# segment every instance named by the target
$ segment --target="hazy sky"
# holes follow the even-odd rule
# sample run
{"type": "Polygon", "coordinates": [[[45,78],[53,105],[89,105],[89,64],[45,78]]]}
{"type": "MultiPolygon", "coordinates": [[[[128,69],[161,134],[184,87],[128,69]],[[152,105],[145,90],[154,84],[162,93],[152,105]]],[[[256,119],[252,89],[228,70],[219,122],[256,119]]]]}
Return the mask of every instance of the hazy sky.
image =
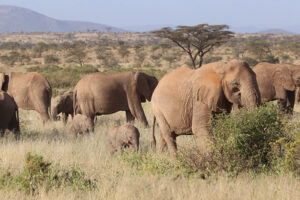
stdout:
{"type": "Polygon", "coordinates": [[[252,26],[263,28],[283,28],[291,26],[300,25],[300,0],[146,0],[53,0],[0,0],[0,5],[13,5],[28,8],[51,17],[58,19],[88,21],[119,27],[125,27],[145,25],[194,25],[202,23],[217,24],[227,24],[231,26],[247,27],[252,26]]]}

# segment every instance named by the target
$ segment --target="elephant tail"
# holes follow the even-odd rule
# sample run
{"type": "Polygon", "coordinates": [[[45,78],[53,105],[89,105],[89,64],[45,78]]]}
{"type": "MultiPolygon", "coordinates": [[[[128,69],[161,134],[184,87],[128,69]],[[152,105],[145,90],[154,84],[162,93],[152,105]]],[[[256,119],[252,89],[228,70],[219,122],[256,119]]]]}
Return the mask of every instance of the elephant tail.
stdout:
{"type": "Polygon", "coordinates": [[[48,98],[48,112],[51,119],[52,114],[51,113],[51,102],[52,94],[52,90],[51,86],[47,88],[48,98]]]}
{"type": "Polygon", "coordinates": [[[16,141],[17,140],[21,139],[20,138],[20,126],[19,115],[19,111],[17,106],[16,108],[15,113],[16,123],[15,121],[16,125],[16,129],[14,130],[15,134],[16,141]]]}
{"type": "Polygon", "coordinates": [[[74,115],[72,116],[74,116],[79,113],[78,110],[79,110],[78,106],[79,108],[77,100],[77,90],[75,87],[73,94],[73,109],[74,115]]]}
{"type": "Polygon", "coordinates": [[[151,145],[154,149],[156,146],[155,130],[156,118],[154,115],[153,117],[152,132],[152,140],[151,145]]]}

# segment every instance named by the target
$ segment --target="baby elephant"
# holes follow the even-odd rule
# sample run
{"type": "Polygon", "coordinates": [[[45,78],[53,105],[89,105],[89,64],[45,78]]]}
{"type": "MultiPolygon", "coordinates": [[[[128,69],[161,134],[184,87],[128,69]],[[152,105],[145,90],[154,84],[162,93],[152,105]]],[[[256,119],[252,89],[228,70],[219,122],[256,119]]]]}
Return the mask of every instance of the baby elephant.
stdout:
{"type": "Polygon", "coordinates": [[[64,123],[66,123],[68,118],[68,115],[71,115],[73,118],[73,91],[71,90],[69,90],[67,91],[61,95],[58,96],[53,99],[51,103],[51,111],[52,119],[55,120],[57,119],[57,115],[61,113],[62,113],[62,119],[64,123]]]}
{"type": "Polygon", "coordinates": [[[110,129],[109,134],[109,140],[111,151],[111,153],[118,151],[120,152],[122,149],[127,148],[138,151],[139,147],[139,140],[140,134],[137,128],[130,124],[126,124],[121,126],[116,126],[110,129]]]}
{"type": "Polygon", "coordinates": [[[71,132],[77,135],[80,134],[88,133],[90,132],[94,132],[94,125],[92,120],[84,115],[80,114],[76,114],[73,119],[72,122],[70,129],[71,132]]]}

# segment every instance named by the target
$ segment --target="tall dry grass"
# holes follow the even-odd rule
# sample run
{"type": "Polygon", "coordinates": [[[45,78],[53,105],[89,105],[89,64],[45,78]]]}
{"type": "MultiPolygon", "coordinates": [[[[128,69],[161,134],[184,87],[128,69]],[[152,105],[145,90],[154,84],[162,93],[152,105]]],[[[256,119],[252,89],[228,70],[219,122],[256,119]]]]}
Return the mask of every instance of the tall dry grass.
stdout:
{"type": "MultiPolygon", "coordinates": [[[[135,168],[122,162],[118,159],[118,155],[112,156],[109,154],[106,131],[115,124],[120,124],[125,123],[125,113],[121,112],[111,115],[98,117],[95,133],[88,136],[75,138],[68,132],[68,128],[64,126],[62,122],[51,122],[43,126],[37,113],[33,111],[20,111],[22,133],[23,132],[21,141],[15,141],[10,133],[0,140],[0,170],[10,170],[13,174],[17,174],[23,169],[25,153],[30,152],[36,153],[43,156],[44,159],[58,165],[62,168],[68,168],[72,166],[78,166],[86,175],[89,179],[96,180],[97,190],[80,191],[68,188],[49,189],[41,187],[35,196],[28,195],[24,192],[19,190],[6,188],[0,189],[0,199],[120,199],[212,199],[216,200],[233,199],[270,199],[274,200],[278,199],[289,199],[294,200],[300,198],[300,179],[290,174],[284,174],[276,176],[272,175],[261,175],[255,176],[246,173],[234,178],[230,178],[225,175],[214,176],[206,180],[195,177],[187,177],[170,174],[137,173],[135,168]]],[[[141,152],[147,152],[157,158],[162,157],[168,159],[167,155],[157,155],[153,153],[150,146],[151,136],[151,129],[144,129],[137,121],[136,124],[141,133],[141,152]]],[[[178,137],[179,147],[198,145],[198,141],[192,136],[178,137]]],[[[149,103],[144,106],[148,121],[152,122],[152,115],[149,103]]],[[[299,120],[299,114],[295,116],[299,120]]],[[[298,106],[296,110],[300,110],[298,106]]]]}

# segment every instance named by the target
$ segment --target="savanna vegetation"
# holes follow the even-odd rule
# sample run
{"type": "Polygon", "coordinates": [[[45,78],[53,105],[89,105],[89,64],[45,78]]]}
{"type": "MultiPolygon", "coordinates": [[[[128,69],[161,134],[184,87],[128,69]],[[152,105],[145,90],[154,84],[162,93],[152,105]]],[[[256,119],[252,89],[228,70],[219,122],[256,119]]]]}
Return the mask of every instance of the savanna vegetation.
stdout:
{"type": "MultiPolygon", "coordinates": [[[[139,122],[134,122],[141,134],[140,143],[140,151],[137,153],[125,151],[121,154],[110,155],[107,140],[107,132],[113,125],[125,123],[125,116],[123,112],[99,117],[96,124],[95,133],[74,138],[68,131],[69,121],[66,127],[60,120],[42,125],[37,112],[20,110],[21,130],[21,141],[15,141],[12,133],[7,132],[4,138],[0,139],[0,199],[275,199],[297,199],[300,195],[300,107],[296,104],[294,116],[288,116],[282,113],[280,108],[270,103],[253,110],[242,109],[229,115],[221,114],[212,119],[211,140],[212,151],[206,154],[200,151],[201,142],[194,136],[178,136],[178,160],[172,160],[167,153],[160,155],[156,154],[151,146],[151,130],[143,128],[139,122]]],[[[110,73],[122,71],[142,71],[159,79],[170,70],[182,65],[193,67],[191,59],[178,46],[167,39],[158,38],[148,33],[50,33],[48,34],[20,34],[0,35],[0,71],[18,71],[22,72],[37,71],[44,75],[52,85],[54,96],[74,86],[83,75],[98,71],[110,73]]],[[[225,43],[207,52],[203,58],[203,63],[206,63],[237,58],[245,60],[252,66],[261,61],[277,63],[298,63],[300,59],[300,35],[254,35],[236,35],[225,43]]],[[[147,103],[143,105],[148,120],[152,119],[151,104],[147,103]]]]}

